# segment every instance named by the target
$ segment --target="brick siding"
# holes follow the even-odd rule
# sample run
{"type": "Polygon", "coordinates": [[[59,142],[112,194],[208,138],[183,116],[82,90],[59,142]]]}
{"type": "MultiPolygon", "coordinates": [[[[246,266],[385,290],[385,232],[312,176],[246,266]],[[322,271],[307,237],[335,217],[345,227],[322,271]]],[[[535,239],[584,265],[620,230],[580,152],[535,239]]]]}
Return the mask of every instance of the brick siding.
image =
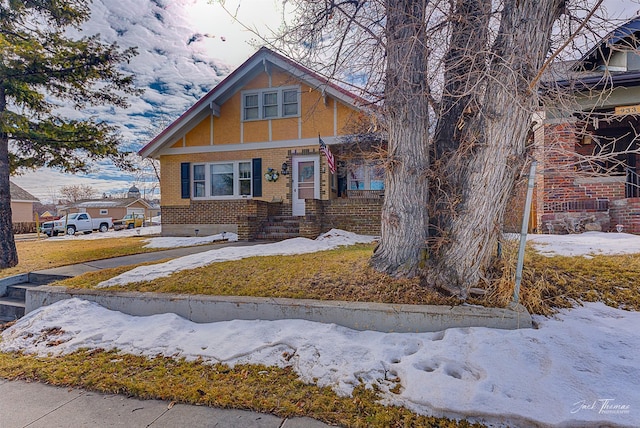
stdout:
{"type": "Polygon", "coordinates": [[[616,225],[623,225],[623,232],[627,233],[640,234],[640,198],[630,198],[628,199],[623,199],[612,202],[610,206],[611,226],[611,231],[616,231],[616,225]]]}

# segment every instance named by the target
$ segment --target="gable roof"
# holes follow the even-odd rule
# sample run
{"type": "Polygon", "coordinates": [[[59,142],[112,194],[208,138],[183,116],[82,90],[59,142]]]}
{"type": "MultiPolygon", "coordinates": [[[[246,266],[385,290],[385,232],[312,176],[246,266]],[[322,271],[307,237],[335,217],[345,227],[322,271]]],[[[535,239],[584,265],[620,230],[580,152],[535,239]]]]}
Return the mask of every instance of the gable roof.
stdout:
{"type": "Polygon", "coordinates": [[[615,46],[618,48],[636,49],[638,45],[638,34],[640,31],[640,17],[635,17],[613,30],[604,37],[579,60],[574,69],[579,67],[587,70],[591,70],[601,63],[607,60],[615,46]]]}
{"type": "Polygon", "coordinates": [[[220,106],[241,88],[248,81],[264,70],[267,62],[280,68],[312,87],[316,88],[348,105],[358,108],[368,104],[366,100],[347,90],[331,82],[327,79],[294,61],[263,46],[253,55],[224,79],[139,151],[138,154],[143,157],[151,157],[162,147],[196,124],[211,112],[219,117],[220,106]]]}
{"type": "Polygon", "coordinates": [[[39,200],[28,192],[17,185],[10,181],[10,192],[11,200],[15,202],[39,202],[39,200]]]}
{"type": "Polygon", "coordinates": [[[555,78],[550,80],[556,86],[565,88],[570,87],[578,90],[587,89],[600,89],[621,86],[627,87],[640,85],[640,70],[621,71],[611,70],[604,71],[598,67],[607,62],[615,50],[623,50],[634,51],[638,48],[640,37],[640,17],[635,17],[616,28],[605,36],[578,60],[566,61],[555,65],[555,78]]]}

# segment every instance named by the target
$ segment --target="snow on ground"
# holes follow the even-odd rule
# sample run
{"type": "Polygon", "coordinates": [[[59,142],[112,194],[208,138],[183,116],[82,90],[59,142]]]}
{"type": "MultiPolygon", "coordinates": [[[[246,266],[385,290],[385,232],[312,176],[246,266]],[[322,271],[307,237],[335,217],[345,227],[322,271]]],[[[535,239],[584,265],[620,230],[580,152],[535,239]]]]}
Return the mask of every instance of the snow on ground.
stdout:
{"type": "Polygon", "coordinates": [[[376,237],[359,235],[336,229],[332,229],[314,240],[300,237],[269,244],[259,244],[251,246],[226,247],[181,257],[164,263],[137,267],[129,271],[98,284],[98,288],[102,288],[142,281],[148,281],[158,278],[168,276],[179,271],[201,267],[217,262],[242,259],[255,256],[288,255],[310,253],[332,249],[344,245],[350,245],[361,242],[372,242],[376,237]]]}
{"type": "Polygon", "coordinates": [[[64,354],[83,348],[112,350],[152,357],[159,355],[233,364],[246,363],[293,367],[302,380],[333,388],[338,394],[348,395],[359,382],[380,386],[385,403],[405,406],[421,414],[467,418],[497,425],[520,426],[640,426],[640,338],[637,327],[640,323],[640,313],[617,310],[600,303],[591,303],[579,308],[563,311],[554,319],[535,317],[541,328],[510,331],[484,328],[457,328],[435,333],[384,333],[352,330],[340,326],[299,320],[259,321],[234,321],[198,324],[172,314],[136,317],[108,310],[94,303],[78,299],[70,299],[35,310],[3,333],[0,350],[33,353],[43,356],[64,354]],[[63,333],[48,340],[45,332],[53,326],[61,328],[63,333]],[[399,395],[389,392],[395,385],[398,379],[402,386],[399,395]],[[284,353],[295,356],[285,360],[284,353]]]}
{"type": "Polygon", "coordinates": [[[62,234],[54,237],[54,236],[47,238],[47,241],[72,240],[91,240],[100,239],[119,238],[135,236],[159,235],[161,232],[161,226],[150,226],[148,227],[144,227],[132,229],[125,229],[117,231],[111,230],[103,233],[101,232],[94,232],[90,234],[84,234],[80,233],[75,235],[70,235],[62,234]]]}
{"type": "MultiPolygon", "coordinates": [[[[145,248],[171,248],[202,245],[220,241],[237,241],[237,234],[229,232],[222,232],[224,233],[201,237],[153,237],[146,240],[145,248]]],[[[140,228],[118,230],[120,231],[111,230],[104,233],[95,232],[90,234],[62,235],[48,238],[48,240],[56,241],[63,240],[89,240],[143,236],[160,235],[161,231],[161,226],[149,226],[140,228]]]]}
{"type": "MultiPolygon", "coordinates": [[[[332,387],[338,394],[348,395],[359,382],[379,386],[385,403],[405,406],[421,414],[471,419],[497,426],[587,426],[640,427],[640,313],[610,308],[601,303],[588,303],[581,307],[561,311],[555,318],[534,317],[540,328],[511,331],[483,328],[455,328],[436,333],[384,333],[352,330],[340,326],[300,320],[261,321],[234,321],[198,324],[171,314],[135,317],[108,310],[96,304],[78,299],[69,299],[34,311],[1,334],[0,352],[19,351],[41,355],[58,355],[84,348],[118,349],[123,352],[152,356],[160,354],[229,364],[252,363],[279,366],[291,365],[304,381],[332,387]],[[59,327],[65,332],[49,343],[45,332],[52,327],[59,327]],[[397,380],[402,386],[398,394],[390,392],[397,380]],[[283,359],[284,352],[295,357],[283,359]]],[[[138,272],[137,279],[166,274],[173,269],[188,269],[216,261],[257,255],[311,252],[373,239],[339,231],[332,231],[314,241],[300,238],[273,244],[222,248],[206,252],[202,258],[182,258],[138,272]]],[[[581,255],[640,252],[640,235],[592,233],[577,235],[531,235],[535,246],[550,254],[581,255]]]]}
{"type": "Polygon", "coordinates": [[[580,256],[603,255],[625,254],[640,253],[640,236],[624,233],[585,232],[581,234],[555,235],[528,235],[527,240],[532,242],[537,251],[544,255],[551,256],[557,255],[570,256],[580,256]]]}
{"type": "Polygon", "coordinates": [[[169,248],[191,246],[201,245],[221,241],[225,241],[233,242],[238,240],[237,234],[229,232],[221,232],[223,233],[202,237],[157,237],[146,240],[147,244],[144,246],[147,248],[169,248]]]}

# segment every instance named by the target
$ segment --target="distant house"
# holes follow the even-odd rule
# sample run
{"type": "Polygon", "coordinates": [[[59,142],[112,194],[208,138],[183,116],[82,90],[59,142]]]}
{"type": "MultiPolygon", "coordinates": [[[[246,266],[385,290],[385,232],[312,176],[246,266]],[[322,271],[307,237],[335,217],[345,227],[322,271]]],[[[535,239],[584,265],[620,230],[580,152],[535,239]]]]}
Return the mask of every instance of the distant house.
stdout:
{"type": "Polygon", "coordinates": [[[543,233],[563,233],[584,230],[622,231],[640,234],[640,58],[638,51],[640,36],[640,17],[632,19],[606,36],[579,60],[571,64],[548,86],[548,90],[569,93],[576,97],[571,111],[552,105],[546,105],[543,123],[534,134],[537,146],[543,149],[538,157],[542,174],[537,182],[537,200],[534,206],[537,213],[537,229],[543,233]]]}
{"type": "Polygon", "coordinates": [[[11,208],[12,212],[12,223],[21,223],[32,222],[34,221],[33,208],[33,204],[40,201],[28,192],[10,181],[11,208]]]}
{"type": "Polygon", "coordinates": [[[86,212],[92,217],[96,218],[101,217],[110,217],[114,219],[119,219],[128,214],[136,214],[148,218],[150,214],[151,205],[146,201],[140,197],[140,191],[133,185],[129,190],[128,194],[126,198],[107,198],[86,200],[82,200],[59,207],[58,208],[58,214],[63,215],[69,213],[86,212]]]}
{"type": "Polygon", "coordinates": [[[213,234],[225,231],[238,233],[239,239],[280,238],[299,235],[312,237],[332,227],[363,233],[376,234],[380,233],[380,215],[384,190],[384,166],[369,155],[374,152],[360,140],[356,125],[371,123],[366,101],[295,62],[266,48],[262,48],[142,149],[139,155],[159,159],[161,166],[161,218],[163,235],[213,234]]]}

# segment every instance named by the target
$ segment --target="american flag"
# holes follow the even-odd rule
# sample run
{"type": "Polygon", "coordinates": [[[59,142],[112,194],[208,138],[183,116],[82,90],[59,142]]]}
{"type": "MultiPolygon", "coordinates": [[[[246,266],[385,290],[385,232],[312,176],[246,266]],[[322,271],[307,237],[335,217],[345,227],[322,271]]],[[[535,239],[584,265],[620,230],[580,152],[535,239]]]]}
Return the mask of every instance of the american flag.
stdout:
{"type": "Polygon", "coordinates": [[[319,136],[319,141],[320,149],[319,149],[325,156],[327,160],[327,162],[329,166],[330,172],[335,174],[336,170],[335,159],[329,148],[325,143],[319,136]]]}

